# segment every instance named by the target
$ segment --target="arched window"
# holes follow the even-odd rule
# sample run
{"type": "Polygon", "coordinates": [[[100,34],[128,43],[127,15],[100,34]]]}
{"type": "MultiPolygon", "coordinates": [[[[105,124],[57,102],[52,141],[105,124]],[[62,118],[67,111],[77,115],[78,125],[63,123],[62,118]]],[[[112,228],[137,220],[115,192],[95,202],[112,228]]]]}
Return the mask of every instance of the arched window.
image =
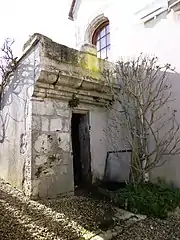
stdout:
{"type": "Polygon", "coordinates": [[[96,45],[97,49],[97,56],[100,58],[104,59],[108,59],[110,48],[110,34],[109,25],[109,21],[105,21],[99,26],[98,27],[95,31],[92,37],[92,44],[96,45]]]}

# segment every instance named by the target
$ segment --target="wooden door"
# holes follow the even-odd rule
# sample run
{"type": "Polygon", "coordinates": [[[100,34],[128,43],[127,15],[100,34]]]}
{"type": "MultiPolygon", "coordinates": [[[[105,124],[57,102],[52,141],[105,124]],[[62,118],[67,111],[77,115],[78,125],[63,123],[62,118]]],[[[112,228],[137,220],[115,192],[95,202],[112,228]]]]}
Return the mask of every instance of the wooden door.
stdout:
{"type": "Polygon", "coordinates": [[[90,184],[92,183],[91,170],[91,164],[90,145],[90,133],[89,118],[89,114],[87,113],[88,114],[83,114],[81,118],[80,117],[79,131],[80,149],[80,158],[82,169],[82,182],[85,184],[90,184]]]}

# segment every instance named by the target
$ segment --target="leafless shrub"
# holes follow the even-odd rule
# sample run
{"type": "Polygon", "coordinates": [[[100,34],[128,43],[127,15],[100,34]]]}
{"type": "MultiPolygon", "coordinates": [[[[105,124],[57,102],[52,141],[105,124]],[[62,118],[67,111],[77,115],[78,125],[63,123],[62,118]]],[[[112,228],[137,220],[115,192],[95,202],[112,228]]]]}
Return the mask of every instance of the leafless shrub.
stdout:
{"type": "Polygon", "coordinates": [[[147,173],[154,168],[162,165],[172,156],[180,154],[180,127],[176,119],[176,109],[172,109],[172,103],[174,100],[172,94],[172,86],[168,78],[168,74],[173,71],[169,63],[163,66],[158,66],[158,59],[154,57],[150,58],[141,54],[137,59],[128,61],[119,61],[116,66],[114,71],[105,73],[106,82],[109,87],[109,92],[112,96],[112,103],[106,107],[111,111],[108,132],[110,132],[109,137],[110,142],[116,151],[120,145],[120,141],[123,141],[125,146],[129,146],[132,150],[131,169],[131,181],[138,183],[138,182],[147,180],[148,175],[147,173]],[[125,133],[123,135],[123,129],[125,133]]]}
{"type": "Polygon", "coordinates": [[[1,48],[0,49],[0,143],[4,143],[3,142],[5,138],[5,126],[6,118],[4,119],[2,115],[2,111],[3,105],[2,101],[4,93],[6,88],[10,82],[12,73],[13,73],[17,65],[17,61],[16,63],[17,58],[14,57],[12,49],[12,46],[14,42],[15,41],[7,37],[4,42],[1,48]]]}
{"type": "Polygon", "coordinates": [[[11,78],[11,75],[15,69],[17,65],[17,58],[14,57],[12,49],[12,46],[14,42],[15,41],[7,37],[4,42],[1,48],[0,49],[0,78],[1,78],[0,82],[1,86],[0,93],[0,100],[2,100],[2,96],[5,89],[7,85],[8,85],[11,78]]]}

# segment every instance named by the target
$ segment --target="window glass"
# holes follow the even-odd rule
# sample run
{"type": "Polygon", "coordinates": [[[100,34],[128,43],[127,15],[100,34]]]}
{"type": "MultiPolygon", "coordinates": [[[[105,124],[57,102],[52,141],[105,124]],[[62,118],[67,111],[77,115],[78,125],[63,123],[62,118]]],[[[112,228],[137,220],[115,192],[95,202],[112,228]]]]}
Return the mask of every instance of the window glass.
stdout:
{"type": "Polygon", "coordinates": [[[100,26],[96,31],[95,37],[93,39],[93,44],[95,44],[97,48],[97,56],[103,59],[108,59],[108,57],[110,49],[110,36],[109,23],[107,22],[100,26]]]}
{"type": "Polygon", "coordinates": [[[107,35],[110,31],[109,30],[109,23],[106,27],[106,33],[107,35]]]}
{"type": "Polygon", "coordinates": [[[101,47],[101,49],[106,47],[107,43],[106,45],[106,36],[104,36],[104,37],[100,39],[101,47]]]}
{"type": "Polygon", "coordinates": [[[110,34],[107,34],[106,38],[107,42],[107,46],[110,45],[110,34]]]}
{"type": "Polygon", "coordinates": [[[100,32],[100,38],[101,38],[106,35],[106,28],[104,27],[100,32]]]}
{"type": "Polygon", "coordinates": [[[97,41],[96,48],[97,46],[97,51],[100,51],[101,48],[100,41],[101,40],[97,41]]]}
{"type": "Polygon", "coordinates": [[[102,56],[99,56],[103,59],[106,59],[107,57],[107,55],[106,48],[102,48],[104,49],[101,49],[100,55],[102,56]]]}

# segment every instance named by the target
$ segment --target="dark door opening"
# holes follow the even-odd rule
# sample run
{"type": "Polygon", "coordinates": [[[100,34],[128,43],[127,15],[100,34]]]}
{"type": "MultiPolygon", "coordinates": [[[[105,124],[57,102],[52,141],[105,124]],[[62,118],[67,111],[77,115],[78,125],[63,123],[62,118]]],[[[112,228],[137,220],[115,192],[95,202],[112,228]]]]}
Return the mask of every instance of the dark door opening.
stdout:
{"type": "Polygon", "coordinates": [[[79,187],[84,185],[91,184],[91,165],[90,150],[90,146],[89,125],[89,114],[80,114],[74,113],[72,114],[71,127],[72,147],[73,153],[73,157],[74,177],[74,185],[79,187]]]}

